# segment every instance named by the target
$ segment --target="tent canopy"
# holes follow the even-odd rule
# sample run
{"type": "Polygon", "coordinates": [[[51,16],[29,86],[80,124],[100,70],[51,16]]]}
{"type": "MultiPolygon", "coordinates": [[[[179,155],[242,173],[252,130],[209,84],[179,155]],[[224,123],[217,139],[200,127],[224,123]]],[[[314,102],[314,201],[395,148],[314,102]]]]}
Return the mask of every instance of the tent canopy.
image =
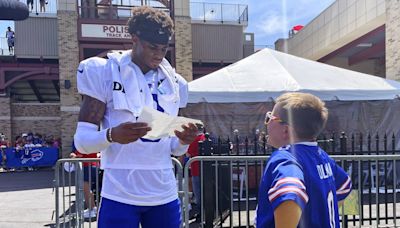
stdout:
{"type": "Polygon", "coordinates": [[[326,101],[335,100],[347,101],[364,100],[391,100],[400,96],[400,83],[392,80],[387,80],[382,78],[348,70],[313,61],[269,49],[266,48],[248,57],[215,72],[189,83],[189,103],[197,103],[201,102],[218,103],[255,102],[262,102],[274,100],[283,93],[288,92],[306,92],[311,93],[326,101]]]}
{"type": "Polygon", "coordinates": [[[25,20],[29,15],[29,10],[27,5],[23,3],[16,0],[0,0],[0,20],[25,20]]]}

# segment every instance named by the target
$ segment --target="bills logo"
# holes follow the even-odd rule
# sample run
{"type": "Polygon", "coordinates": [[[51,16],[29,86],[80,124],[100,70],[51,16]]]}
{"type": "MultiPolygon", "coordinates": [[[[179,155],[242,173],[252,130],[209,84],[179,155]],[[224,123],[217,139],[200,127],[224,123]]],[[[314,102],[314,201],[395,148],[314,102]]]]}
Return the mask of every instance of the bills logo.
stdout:
{"type": "Polygon", "coordinates": [[[33,160],[31,161],[34,162],[41,160],[43,157],[44,152],[43,154],[43,152],[37,149],[33,149],[35,150],[30,151],[30,155],[31,156],[27,157],[23,155],[21,158],[21,162],[22,164],[26,164],[29,160],[33,160]]]}

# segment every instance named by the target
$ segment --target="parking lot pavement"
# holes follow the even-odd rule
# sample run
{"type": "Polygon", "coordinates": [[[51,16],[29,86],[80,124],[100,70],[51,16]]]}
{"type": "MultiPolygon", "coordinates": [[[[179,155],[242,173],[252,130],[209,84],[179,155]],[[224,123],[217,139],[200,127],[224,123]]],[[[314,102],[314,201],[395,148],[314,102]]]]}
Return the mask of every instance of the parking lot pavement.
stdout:
{"type": "Polygon", "coordinates": [[[54,218],[52,221],[52,217],[54,208],[54,199],[53,186],[54,172],[52,169],[41,170],[21,172],[0,172],[0,228],[21,228],[54,227],[54,218]]]}

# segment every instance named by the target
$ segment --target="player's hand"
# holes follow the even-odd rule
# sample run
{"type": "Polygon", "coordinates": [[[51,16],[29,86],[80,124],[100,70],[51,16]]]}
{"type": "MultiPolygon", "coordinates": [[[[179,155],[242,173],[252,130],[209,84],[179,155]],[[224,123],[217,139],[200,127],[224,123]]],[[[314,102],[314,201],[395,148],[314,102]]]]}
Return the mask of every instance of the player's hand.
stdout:
{"type": "Polygon", "coordinates": [[[181,144],[186,145],[187,145],[193,142],[195,139],[198,133],[198,128],[192,123],[190,123],[186,125],[182,125],[183,131],[179,132],[181,131],[176,130],[174,131],[175,135],[179,138],[181,144]]]}
{"type": "Polygon", "coordinates": [[[140,138],[146,135],[148,131],[152,130],[151,129],[148,125],[147,123],[143,123],[139,122],[135,123],[130,122],[126,122],[112,128],[111,135],[113,142],[116,142],[122,144],[126,144],[137,141],[140,138]]]}

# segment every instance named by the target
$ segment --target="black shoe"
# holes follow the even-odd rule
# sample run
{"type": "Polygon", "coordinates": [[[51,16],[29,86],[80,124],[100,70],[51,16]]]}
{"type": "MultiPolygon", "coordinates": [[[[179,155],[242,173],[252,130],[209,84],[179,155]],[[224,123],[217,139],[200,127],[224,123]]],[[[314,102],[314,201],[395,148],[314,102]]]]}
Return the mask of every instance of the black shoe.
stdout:
{"type": "Polygon", "coordinates": [[[195,218],[196,218],[195,221],[197,223],[201,223],[201,215],[199,214],[197,214],[195,218]]]}
{"type": "Polygon", "coordinates": [[[194,219],[198,217],[198,213],[193,211],[192,209],[189,213],[189,220],[190,220],[194,219]]]}

